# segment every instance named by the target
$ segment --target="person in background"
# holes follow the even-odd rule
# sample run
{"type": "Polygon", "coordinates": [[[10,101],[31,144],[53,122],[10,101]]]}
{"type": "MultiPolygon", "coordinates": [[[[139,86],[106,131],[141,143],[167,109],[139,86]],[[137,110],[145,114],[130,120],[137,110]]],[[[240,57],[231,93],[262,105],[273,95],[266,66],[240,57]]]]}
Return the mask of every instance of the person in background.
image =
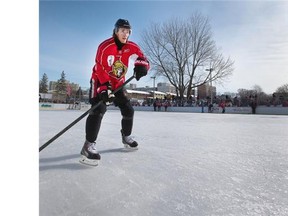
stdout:
{"type": "Polygon", "coordinates": [[[257,96],[254,97],[250,96],[250,105],[252,109],[252,114],[256,114],[256,110],[257,104],[256,99],[257,101],[257,96]]]}
{"type": "Polygon", "coordinates": [[[224,100],[222,100],[220,104],[220,106],[222,109],[222,113],[225,113],[225,107],[226,105],[224,100]]]}

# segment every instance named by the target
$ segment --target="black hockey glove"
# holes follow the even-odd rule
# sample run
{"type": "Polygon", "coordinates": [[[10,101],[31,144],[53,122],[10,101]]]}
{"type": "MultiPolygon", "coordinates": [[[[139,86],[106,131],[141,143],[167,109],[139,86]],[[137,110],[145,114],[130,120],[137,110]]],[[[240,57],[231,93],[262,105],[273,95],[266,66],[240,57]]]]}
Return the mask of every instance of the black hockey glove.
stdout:
{"type": "Polygon", "coordinates": [[[114,97],[114,95],[110,94],[111,92],[111,87],[109,82],[105,83],[97,88],[97,92],[99,95],[99,99],[103,101],[105,103],[109,103],[113,101],[114,97]]]}
{"type": "Polygon", "coordinates": [[[109,99],[108,94],[108,90],[102,90],[99,95],[100,101],[101,99],[104,103],[108,102],[109,99]]]}
{"type": "Polygon", "coordinates": [[[146,76],[149,69],[149,63],[146,59],[139,57],[138,57],[135,62],[134,65],[134,75],[137,81],[139,81],[141,77],[146,76]]]}
{"type": "Polygon", "coordinates": [[[98,96],[100,100],[102,100],[105,104],[108,100],[108,90],[109,82],[107,82],[101,85],[97,88],[97,92],[99,96],[98,96]]]}

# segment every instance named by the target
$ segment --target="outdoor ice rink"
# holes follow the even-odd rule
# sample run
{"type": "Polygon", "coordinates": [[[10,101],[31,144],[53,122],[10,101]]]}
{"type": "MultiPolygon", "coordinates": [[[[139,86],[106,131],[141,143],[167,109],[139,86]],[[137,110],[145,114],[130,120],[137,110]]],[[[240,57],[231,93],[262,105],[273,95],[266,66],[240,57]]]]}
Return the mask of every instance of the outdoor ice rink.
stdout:
{"type": "MultiPolygon", "coordinates": [[[[264,115],[227,114],[159,112],[135,112],[133,135],[139,144],[139,151],[129,152],[123,150],[120,133],[120,125],[121,115],[119,110],[108,110],[104,117],[97,142],[98,150],[102,157],[98,167],[89,167],[79,163],[80,151],[85,139],[85,123],[86,117],[39,153],[39,215],[44,216],[178,216],[196,216],[225,215],[245,216],[250,215],[269,216],[273,215],[282,216],[288,216],[288,116],[264,115]]],[[[83,111],[39,111],[39,127],[40,146],[81,115],[83,111]]]]}

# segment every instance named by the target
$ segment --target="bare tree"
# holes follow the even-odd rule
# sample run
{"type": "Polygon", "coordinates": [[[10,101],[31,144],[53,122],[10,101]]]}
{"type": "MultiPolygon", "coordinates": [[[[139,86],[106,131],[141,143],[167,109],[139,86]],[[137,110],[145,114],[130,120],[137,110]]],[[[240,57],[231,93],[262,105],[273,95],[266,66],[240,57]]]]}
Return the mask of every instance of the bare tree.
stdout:
{"type": "Polygon", "coordinates": [[[285,84],[277,88],[276,93],[283,93],[288,94],[288,84],[285,84]]]}
{"type": "Polygon", "coordinates": [[[263,91],[260,85],[255,84],[252,88],[253,91],[254,89],[255,94],[259,94],[259,93],[263,92],[263,91]]]}
{"type": "Polygon", "coordinates": [[[187,97],[190,97],[192,89],[211,81],[216,81],[220,82],[231,75],[233,70],[233,62],[228,58],[226,60],[216,47],[215,43],[212,39],[212,32],[207,18],[198,13],[196,13],[186,20],[182,20],[178,18],[174,18],[162,24],[152,23],[149,28],[145,30],[142,36],[142,43],[141,45],[149,58],[157,75],[165,76],[171,84],[176,88],[177,95],[183,98],[185,90],[187,90],[187,97]],[[209,67],[209,71],[205,70],[209,67]]]}

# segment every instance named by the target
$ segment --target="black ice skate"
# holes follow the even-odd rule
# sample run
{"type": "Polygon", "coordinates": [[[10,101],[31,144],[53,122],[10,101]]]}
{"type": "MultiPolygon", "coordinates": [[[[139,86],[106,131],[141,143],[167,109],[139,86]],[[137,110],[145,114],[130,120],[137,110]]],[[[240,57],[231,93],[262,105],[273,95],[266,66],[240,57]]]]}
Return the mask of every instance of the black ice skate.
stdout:
{"type": "Polygon", "coordinates": [[[134,140],[133,140],[131,136],[126,136],[124,135],[122,129],[121,131],[122,139],[122,143],[123,143],[125,148],[131,150],[137,150],[138,148],[138,143],[134,140]]]}
{"type": "Polygon", "coordinates": [[[84,164],[93,166],[97,166],[99,161],[101,158],[100,154],[97,152],[96,148],[96,144],[95,142],[91,143],[86,140],[80,153],[82,155],[80,160],[79,161],[79,162],[84,164]]]}

